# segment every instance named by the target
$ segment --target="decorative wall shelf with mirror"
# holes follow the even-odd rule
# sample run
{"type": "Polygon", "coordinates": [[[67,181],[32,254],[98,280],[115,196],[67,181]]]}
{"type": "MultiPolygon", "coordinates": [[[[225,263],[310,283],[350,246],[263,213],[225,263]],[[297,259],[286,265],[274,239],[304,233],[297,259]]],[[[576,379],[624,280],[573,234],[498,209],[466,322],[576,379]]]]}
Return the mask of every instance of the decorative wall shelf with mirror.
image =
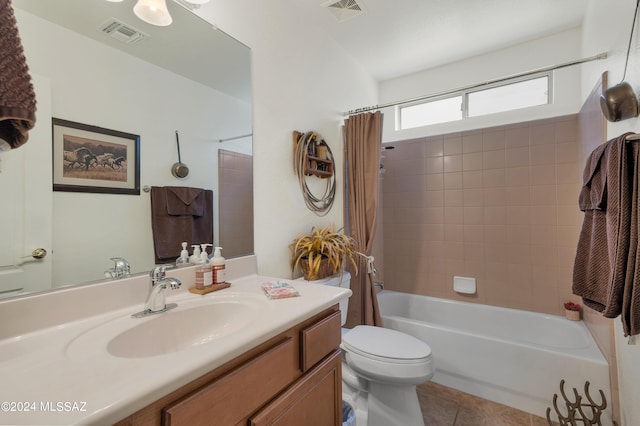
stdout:
{"type": "MultiPolygon", "coordinates": [[[[115,3],[102,0],[59,0],[52,2],[37,0],[13,0],[18,27],[38,100],[37,125],[39,129],[22,148],[2,155],[0,187],[16,187],[11,193],[20,209],[0,212],[0,220],[13,238],[0,241],[0,298],[18,294],[18,281],[38,284],[23,291],[37,291],[100,280],[112,265],[111,257],[122,257],[128,260],[134,274],[151,270],[154,263],[149,194],[131,195],[51,192],[51,117],[140,135],[140,185],[189,186],[214,190],[215,244],[234,239],[224,234],[228,228],[218,221],[221,204],[218,194],[225,191],[218,180],[219,150],[238,153],[251,159],[251,136],[237,139],[232,137],[252,134],[251,102],[250,49],[174,1],[166,2],[174,22],[169,27],[157,27],[141,21],[132,12],[132,2],[115,3]],[[143,34],[143,38],[130,44],[102,31],[107,22],[121,22],[143,34]],[[175,138],[176,129],[180,132],[181,156],[190,169],[189,176],[183,179],[172,177],[171,168],[177,157],[175,138]],[[16,260],[40,246],[48,250],[47,258],[15,267],[16,260]],[[19,277],[27,270],[38,265],[49,271],[45,279],[40,272],[36,279],[19,277]],[[34,179],[38,181],[43,195],[25,206],[24,200],[33,194],[34,179]],[[45,242],[47,233],[52,241],[40,245],[40,237],[31,231],[39,226],[45,242]],[[42,167],[31,171],[37,156],[42,167]],[[17,181],[7,178],[9,171],[17,176],[17,181]]],[[[225,251],[225,258],[244,255],[253,252],[253,233],[240,252],[225,251]]],[[[247,206],[245,218],[248,228],[253,229],[252,206],[247,206]]],[[[224,182],[235,183],[227,177],[224,182]]]]}

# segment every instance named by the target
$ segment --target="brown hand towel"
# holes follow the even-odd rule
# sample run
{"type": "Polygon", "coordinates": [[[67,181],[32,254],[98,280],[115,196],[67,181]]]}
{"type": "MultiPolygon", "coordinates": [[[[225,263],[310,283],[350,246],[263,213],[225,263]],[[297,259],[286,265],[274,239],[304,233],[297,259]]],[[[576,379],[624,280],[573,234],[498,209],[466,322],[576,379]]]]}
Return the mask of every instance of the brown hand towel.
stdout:
{"type": "Polygon", "coordinates": [[[24,144],[28,139],[28,131],[33,128],[35,121],[36,103],[35,96],[18,31],[11,0],[0,0],[0,57],[0,139],[4,140],[14,149],[24,144]]]}
{"type": "Polygon", "coordinates": [[[152,227],[156,264],[173,263],[179,257],[181,249],[181,243],[186,241],[189,245],[205,243],[213,243],[213,191],[190,187],[188,191],[181,187],[155,187],[151,187],[151,203],[152,227]],[[190,198],[190,203],[186,206],[183,199],[176,195],[196,194],[200,194],[190,198]],[[174,214],[169,214],[170,209],[174,214]],[[177,205],[173,205],[174,201],[177,205]]]}
{"type": "Polygon", "coordinates": [[[640,144],[636,142],[627,143],[630,156],[629,165],[632,165],[631,172],[632,181],[629,235],[629,251],[625,281],[622,293],[621,320],[625,336],[640,334],[640,283],[637,282],[640,278],[640,252],[638,249],[640,226],[640,187],[639,189],[640,177],[638,171],[638,167],[640,164],[640,144]]]}
{"type": "Polygon", "coordinates": [[[607,317],[614,318],[620,314],[622,305],[622,293],[624,285],[629,244],[629,233],[631,200],[630,181],[626,164],[627,146],[624,135],[606,142],[603,148],[597,148],[587,162],[587,169],[584,174],[587,178],[581,192],[581,204],[588,205],[583,199],[591,190],[592,183],[605,183],[602,191],[606,192],[606,202],[604,206],[599,206],[598,193],[594,197],[595,205],[586,209],[582,228],[578,243],[573,274],[573,293],[583,297],[584,304],[602,313],[607,317]]]}
{"type": "Polygon", "coordinates": [[[605,317],[614,318],[621,314],[625,335],[640,333],[640,295],[635,283],[640,276],[640,261],[638,249],[638,190],[638,143],[627,143],[626,138],[629,132],[609,141],[595,150],[588,159],[584,175],[584,184],[580,196],[580,208],[586,212],[578,242],[573,274],[573,293],[582,297],[585,305],[602,313],[605,317]]]}
{"type": "Polygon", "coordinates": [[[606,183],[607,173],[601,171],[601,161],[608,144],[602,144],[595,149],[588,157],[586,166],[583,175],[584,184],[579,195],[579,207],[581,211],[592,210],[605,210],[606,200],[606,183]]]}
{"type": "Polygon", "coordinates": [[[166,187],[167,214],[175,216],[180,215],[185,215],[202,216],[205,208],[205,191],[199,188],[183,187],[166,187]]]}

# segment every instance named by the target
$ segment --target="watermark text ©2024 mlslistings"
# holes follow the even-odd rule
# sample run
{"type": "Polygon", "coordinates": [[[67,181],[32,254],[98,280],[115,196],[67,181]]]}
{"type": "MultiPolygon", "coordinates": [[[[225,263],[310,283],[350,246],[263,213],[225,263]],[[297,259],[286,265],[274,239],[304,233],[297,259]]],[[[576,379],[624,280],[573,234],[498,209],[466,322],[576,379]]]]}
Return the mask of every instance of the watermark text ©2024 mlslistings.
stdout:
{"type": "Polygon", "coordinates": [[[83,412],[87,411],[85,401],[38,401],[40,402],[32,401],[4,401],[0,403],[0,410],[3,412],[83,412]]]}

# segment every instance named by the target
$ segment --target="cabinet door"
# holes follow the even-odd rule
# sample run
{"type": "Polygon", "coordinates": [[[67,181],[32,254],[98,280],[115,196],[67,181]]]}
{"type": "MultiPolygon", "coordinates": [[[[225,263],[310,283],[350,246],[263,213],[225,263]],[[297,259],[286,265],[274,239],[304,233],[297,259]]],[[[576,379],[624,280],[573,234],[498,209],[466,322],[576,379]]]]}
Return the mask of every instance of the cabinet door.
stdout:
{"type": "Polygon", "coordinates": [[[341,425],[342,396],[341,369],[341,351],[338,349],[333,352],[315,368],[311,370],[301,378],[285,392],[269,404],[248,422],[252,426],[281,425],[332,426],[341,425]]]}

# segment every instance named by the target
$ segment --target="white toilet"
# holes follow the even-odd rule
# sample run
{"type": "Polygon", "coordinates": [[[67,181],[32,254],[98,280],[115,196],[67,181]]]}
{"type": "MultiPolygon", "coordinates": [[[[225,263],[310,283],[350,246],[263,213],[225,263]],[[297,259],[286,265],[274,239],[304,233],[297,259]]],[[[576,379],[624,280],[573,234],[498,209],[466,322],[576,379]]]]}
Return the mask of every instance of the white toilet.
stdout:
{"type": "MultiPolygon", "coordinates": [[[[356,411],[356,422],[358,426],[387,426],[394,425],[411,426],[415,425],[424,426],[422,414],[416,392],[416,386],[430,380],[434,373],[431,350],[428,345],[416,338],[394,330],[377,327],[359,325],[350,330],[343,328],[342,340],[343,358],[342,367],[343,397],[356,411]]],[[[347,272],[339,275],[312,282],[315,284],[338,286],[349,288],[351,275],[347,272]]],[[[343,326],[346,321],[348,298],[340,303],[343,326]]]]}

